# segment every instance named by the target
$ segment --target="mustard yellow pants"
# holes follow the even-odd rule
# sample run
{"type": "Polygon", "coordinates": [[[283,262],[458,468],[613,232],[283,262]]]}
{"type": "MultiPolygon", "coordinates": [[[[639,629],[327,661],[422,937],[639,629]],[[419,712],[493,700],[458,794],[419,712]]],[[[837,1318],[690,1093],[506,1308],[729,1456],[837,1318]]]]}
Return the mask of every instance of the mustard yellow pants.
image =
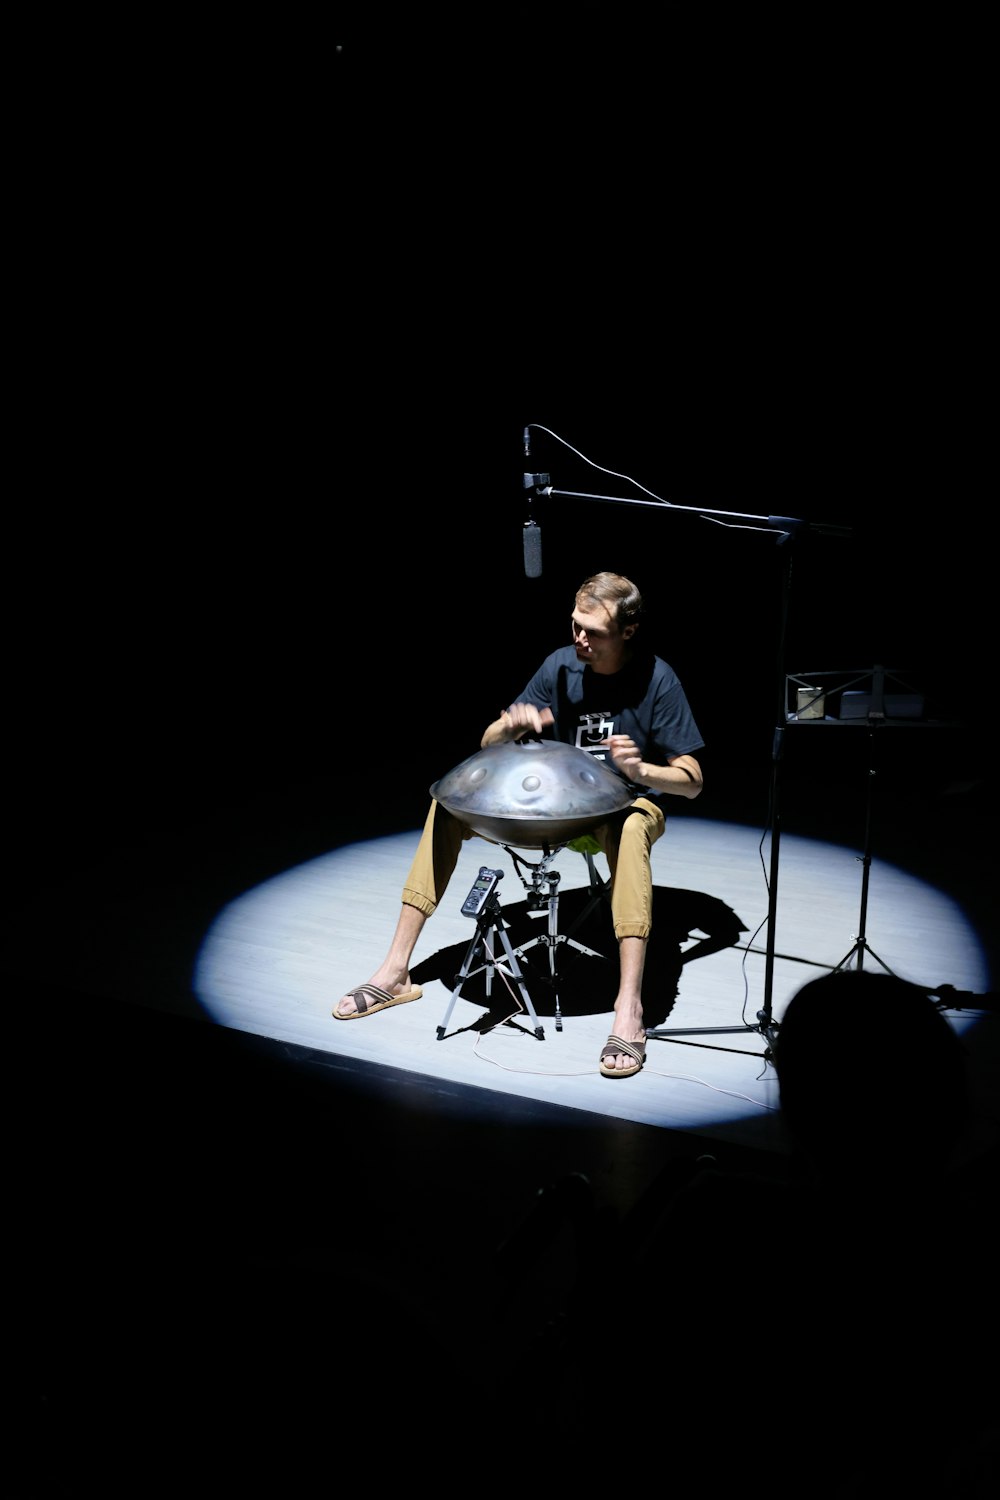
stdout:
{"type": "MultiPolygon", "coordinates": [[[[589,831],[607,857],[610,874],[612,916],[616,938],[633,937],[649,938],[652,921],[652,884],[650,850],[665,831],[664,813],[654,802],[641,797],[607,823],[589,831]]],[[[403,904],[413,906],[429,917],[435,912],[454,872],[463,842],[478,835],[433,800],[402,894],[403,904]]]]}

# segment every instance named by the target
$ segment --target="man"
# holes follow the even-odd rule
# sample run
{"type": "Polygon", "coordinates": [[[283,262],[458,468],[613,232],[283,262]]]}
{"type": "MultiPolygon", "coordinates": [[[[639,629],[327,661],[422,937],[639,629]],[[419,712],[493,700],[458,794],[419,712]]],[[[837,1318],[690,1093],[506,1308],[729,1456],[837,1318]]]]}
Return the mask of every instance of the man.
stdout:
{"type": "MultiPolygon", "coordinates": [[[[637,794],[631,805],[591,833],[609,861],[613,926],[619,947],[619,986],[614,1005],[614,1027],[598,1063],[603,1076],[621,1078],[637,1074],[646,1059],[641,986],[652,919],[651,847],[666,829],[661,800],[668,795],[696,798],[704,786],[701,768],[693,753],[704,746],[682,687],[673,669],[641,644],[642,598],[636,585],[621,575],[604,571],[587,579],[576,593],[571,623],[573,644],[550,653],[518,698],[485,729],[480,746],[487,748],[542,734],[584,749],[606,762],[637,794]]],[[[474,832],[433,801],[403,892],[401,913],[389,951],[370,981],[345,996],[333,1011],[336,1020],[358,1019],[419,998],[423,991],[410,980],[409,963],[425,921],[435,912],[456,865],[462,842],[474,832]]]]}

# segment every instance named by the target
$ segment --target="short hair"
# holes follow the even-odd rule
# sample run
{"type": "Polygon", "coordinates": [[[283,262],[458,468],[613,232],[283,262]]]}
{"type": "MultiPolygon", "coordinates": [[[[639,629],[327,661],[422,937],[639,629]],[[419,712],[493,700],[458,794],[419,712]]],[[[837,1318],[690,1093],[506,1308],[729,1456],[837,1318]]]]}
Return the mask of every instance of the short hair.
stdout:
{"type": "Polygon", "coordinates": [[[603,571],[591,576],[582,583],[576,592],[575,601],[578,605],[582,599],[604,606],[621,631],[628,625],[639,626],[643,615],[643,600],[639,589],[630,579],[614,572],[603,571]]]}

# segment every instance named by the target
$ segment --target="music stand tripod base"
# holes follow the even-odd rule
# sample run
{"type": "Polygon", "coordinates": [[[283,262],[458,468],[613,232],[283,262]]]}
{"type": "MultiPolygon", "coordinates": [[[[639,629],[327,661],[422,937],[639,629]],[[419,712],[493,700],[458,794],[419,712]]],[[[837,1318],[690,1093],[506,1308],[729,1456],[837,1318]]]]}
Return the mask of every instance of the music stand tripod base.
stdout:
{"type": "Polygon", "coordinates": [[[544,1033],[525,985],[524,978],[504,925],[499,900],[492,893],[476,918],[476,930],[468,946],[443,1020],[436,1030],[437,1039],[442,1040],[447,1032],[447,1026],[456,1002],[467,979],[485,969],[487,1000],[491,994],[493,970],[498,967],[499,961],[488,940],[490,929],[495,930],[506,955],[510,974],[516,982],[524,1007],[531,1019],[534,1037],[544,1040],[544,1033]],[[475,968],[477,953],[482,947],[484,962],[475,968]]]}
{"type": "MultiPolygon", "coordinates": [[[[853,946],[834,968],[834,973],[848,968],[855,957],[857,971],[863,970],[866,952],[888,974],[897,977],[889,966],[876,953],[867,940],[867,918],[872,860],[873,801],[875,784],[878,774],[876,751],[876,732],[882,730],[883,722],[879,713],[871,712],[868,719],[869,760],[866,784],[865,819],[863,853],[858,859],[862,866],[862,876],[858,932],[853,946]]],[[[880,668],[875,667],[874,674],[876,701],[881,701],[880,668]]]]}

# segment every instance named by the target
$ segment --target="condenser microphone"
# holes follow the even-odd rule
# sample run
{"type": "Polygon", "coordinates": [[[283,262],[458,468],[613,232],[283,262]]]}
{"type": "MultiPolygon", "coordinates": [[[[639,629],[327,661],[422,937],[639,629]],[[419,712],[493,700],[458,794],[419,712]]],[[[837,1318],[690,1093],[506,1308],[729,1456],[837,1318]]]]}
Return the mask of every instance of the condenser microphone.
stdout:
{"type": "Polygon", "coordinates": [[[524,567],[526,578],[537,578],[542,576],[542,555],[541,528],[532,519],[524,524],[523,533],[524,567]]]}
{"type": "MultiPolygon", "coordinates": [[[[529,578],[538,578],[542,576],[542,562],[541,529],[533,518],[529,496],[528,516],[523,529],[524,575],[529,578]]],[[[524,488],[528,489],[547,481],[548,476],[525,473],[523,477],[524,488]]],[[[523,430],[524,457],[530,459],[530,424],[526,424],[523,430]]]]}

